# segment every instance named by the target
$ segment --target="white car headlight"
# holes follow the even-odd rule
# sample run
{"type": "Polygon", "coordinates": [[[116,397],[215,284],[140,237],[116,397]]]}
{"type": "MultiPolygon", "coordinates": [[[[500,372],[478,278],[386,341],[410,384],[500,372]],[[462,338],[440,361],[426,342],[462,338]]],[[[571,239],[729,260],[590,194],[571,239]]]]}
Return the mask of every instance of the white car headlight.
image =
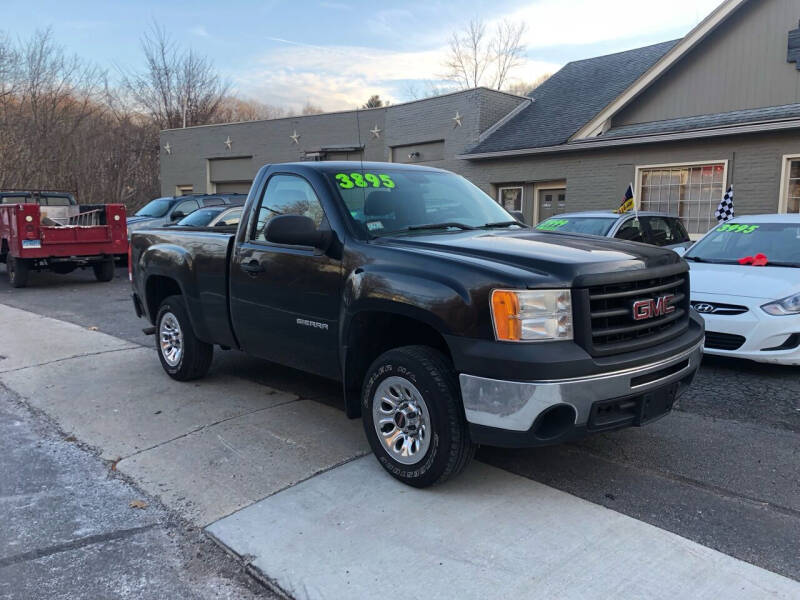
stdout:
{"type": "Polygon", "coordinates": [[[573,339],[571,296],[570,290],[527,290],[523,291],[498,289],[492,292],[491,301],[492,317],[496,339],[502,341],[552,341],[573,339]]]}
{"type": "Polygon", "coordinates": [[[794,294],[783,299],[768,303],[760,307],[769,314],[777,316],[788,315],[795,315],[800,314],[800,294],[794,294]]]}

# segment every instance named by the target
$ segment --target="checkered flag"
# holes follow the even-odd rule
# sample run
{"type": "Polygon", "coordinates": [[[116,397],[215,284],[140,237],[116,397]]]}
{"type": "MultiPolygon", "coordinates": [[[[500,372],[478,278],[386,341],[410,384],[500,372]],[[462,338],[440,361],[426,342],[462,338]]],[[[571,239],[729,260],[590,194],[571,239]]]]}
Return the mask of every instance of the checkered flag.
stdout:
{"type": "Polygon", "coordinates": [[[726,192],[718,206],[715,215],[719,223],[720,222],[724,222],[734,218],[735,214],[733,198],[734,196],[733,186],[731,185],[726,192]]]}

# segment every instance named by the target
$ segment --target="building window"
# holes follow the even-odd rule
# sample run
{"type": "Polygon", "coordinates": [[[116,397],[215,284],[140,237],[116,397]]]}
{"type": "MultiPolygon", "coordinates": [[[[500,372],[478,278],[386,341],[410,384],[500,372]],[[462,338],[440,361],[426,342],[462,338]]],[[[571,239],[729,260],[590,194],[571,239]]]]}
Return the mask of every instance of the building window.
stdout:
{"type": "Polygon", "coordinates": [[[651,166],[639,168],[641,194],[638,200],[640,209],[662,212],[679,216],[690,234],[705,234],[716,222],[714,213],[725,192],[726,162],[720,162],[702,164],[651,166]]]}
{"type": "Polygon", "coordinates": [[[498,203],[508,211],[522,211],[523,203],[523,186],[513,186],[511,187],[500,187],[498,191],[498,203]]]}
{"type": "Polygon", "coordinates": [[[782,196],[779,208],[779,212],[784,213],[800,213],[800,156],[785,157],[783,169],[783,175],[782,196]]]}
{"type": "Polygon", "coordinates": [[[176,196],[181,196],[191,194],[193,193],[193,185],[177,185],[176,188],[176,196]]]}

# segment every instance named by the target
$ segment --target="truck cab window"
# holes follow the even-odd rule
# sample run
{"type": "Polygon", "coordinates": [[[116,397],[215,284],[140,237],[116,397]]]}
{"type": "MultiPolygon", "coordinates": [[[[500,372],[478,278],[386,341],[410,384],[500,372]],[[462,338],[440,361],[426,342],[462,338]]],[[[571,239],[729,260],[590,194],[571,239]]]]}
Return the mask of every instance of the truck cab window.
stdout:
{"type": "Polygon", "coordinates": [[[273,216],[290,214],[310,217],[318,228],[325,217],[322,207],[311,185],[303,178],[291,175],[274,175],[269,181],[258,208],[256,225],[251,233],[251,239],[257,241],[266,241],[264,233],[268,222],[273,216]]]}

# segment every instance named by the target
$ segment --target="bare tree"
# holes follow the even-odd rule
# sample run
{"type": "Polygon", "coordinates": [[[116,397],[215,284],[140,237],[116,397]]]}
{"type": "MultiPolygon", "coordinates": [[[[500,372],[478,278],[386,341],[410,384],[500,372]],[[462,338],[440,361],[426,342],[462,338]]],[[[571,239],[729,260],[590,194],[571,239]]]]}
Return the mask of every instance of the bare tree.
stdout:
{"type": "Polygon", "coordinates": [[[530,95],[533,91],[550,78],[552,74],[550,73],[545,73],[534,79],[529,81],[521,80],[515,81],[506,86],[506,91],[519,95],[526,96],[530,95]]]}
{"type": "Polygon", "coordinates": [[[303,115],[311,115],[320,114],[324,113],[324,109],[321,106],[313,104],[310,100],[305,103],[301,109],[300,114],[303,115]]]}
{"type": "Polygon", "coordinates": [[[230,86],[219,77],[210,61],[192,50],[184,51],[168,38],[165,30],[154,24],[150,31],[143,36],[141,44],[145,60],[145,67],[143,71],[123,73],[122,87],[139,107],[146,112],[161,129],[176,128],[211,123],[230,86]]]}
{"type": "Polygon", "coordinates": [[[287,112],[284,108],[264,103],[257,101],[238,98],[234,96],[225,96],[222,100],[218,109],[213,118],[213,122],[218,123],[240,122],[249,121],[275,119],[287,116],[287,112]]]}
{"type": "Polygon", "coordinates": [[[444,62],[445,72],[443,77],[457,84],[461,90],[484,86],[499,89],[503,87],[512,71],[522,63],[525,48],[521,41],[526,28],[525,23],[515,23],[506,20],[499,23],[493,35],[487,34],[486,24],[481,19],[473,19],[463,30],[452,33],[447,56],[444,62]]]}

